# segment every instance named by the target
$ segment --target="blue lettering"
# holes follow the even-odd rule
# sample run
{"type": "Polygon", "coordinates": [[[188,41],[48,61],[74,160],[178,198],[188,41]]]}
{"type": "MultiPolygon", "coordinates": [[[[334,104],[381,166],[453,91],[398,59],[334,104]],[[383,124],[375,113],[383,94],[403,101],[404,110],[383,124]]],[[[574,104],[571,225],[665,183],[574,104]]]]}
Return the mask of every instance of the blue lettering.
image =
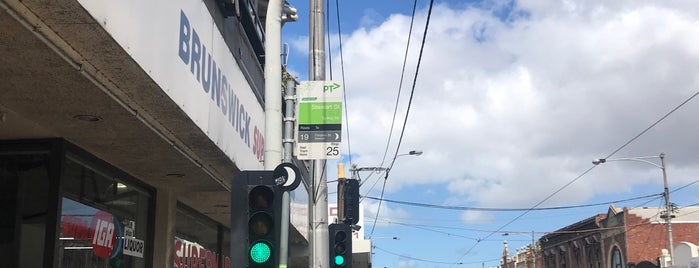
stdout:
{"type": "Polygon", "coordinates": [[[224,115],[224,119],[227,114],[229,104],[228,102],[229,100],[230,84],[228,84],[221,88],[221,108],[222,114],[224,115]]]}
{"type": "Polygon", "coordinates": [[[235,128],[237,116],[237,109],[239,101],[236,95],[234,93],[231,97],[231,104],[229,107],[229,114],[228,112],[229,120],[230,124],[235,128]]]}
{"type": "MultiPolygon", "coordinates": [[[[189,20],[185,13],[181,9],[179,32],[178,55],[185,65],[189,65],[190,71],[201,85],[204,92],[210,93],[211,101],[214,101],[221,111],[225,119],[239,135],[241,140],[250,147],[251,116],[247,113],[242,102],[235,93],[228,78],[223,72],[217,64],[211,52],[207,52],[207,47],[202,42],[195,28],[191,25],[189,20]]],[[[128,247],[137,247],[140,245],[134,245],[130,241],[128,247]]]]}
{"type": "Polygon", "coordinates": [[[212,92],[219,91],[220,88],[222,84],[221,83],[221,71],[217,66],[215,61],[213,61],[213,64],[211,69],[212,75],[211,81],[212,79],[211,86],[212,92]]]}
{"type": "MultiPolygon", "coordinates": [[[[203,58],[202,65],[202,86],[205,92],[209,92],[209,88],[211,83],[212,67],[212,59],[210,53],[208,56],[208,63],[207,60],[206,46],[202,45],[202,54],[203,58]]],[[[214,63],[214,67],[215,69],[215,65],[214,63]]]]}
{"type": "Polygon", "coordinates": [[[180,33],[179,48],[179,56],[185,64],[189,64],[190,52],[189,42],[190,38],[190,25],[189,21],[187,17],[183,11],[181,11],[180,33]]]}
{"type": "Polygon", "coordinates": [[[249,136],[250,130],[250,125],[251,117],[246,114],[245,117],[245,127],[243,128],[243,132],[240,133],[243,134],[244,132],[244,137],[241,137],[248,146],[249,148],[250,146],[250,134],[249,136]]]}
{"type": "Polygon", "coordinates": [[[240,103],[238,110],[238,117],[236,125],[236,129],[239,133],[240,134],[240,138],[243,139],[244,137],[244,135],[242,131],[242,126],[241,124],[244,119],[245,115],[246,117],[244,106],[241,104],[240,103]]]}
{"type": "Polygon", "coordinates": [[[201,81],[200,78],[200,70],[201,50],[200,51],[201,44],[200,39],[195,29],[191,32],[193,33],[192,39],[190,71],[191,69],[192,74],[194,74],[197,80],[197,81],[201,81]],[[196,67],[196,73],[195,70],[195,65],[196,67]]]}
{"type": "Polygon", "coordinates": [[[222,79],[220,87],[213,89],[212,88],[211,96],[211,100],[215,100],[218,107],[221,107],[220,100],[221,100],[220,96],[221,92],[220,89],[223,87],[229,86],[227,79],[228,78],[224,75],[222,75],[222,79]]]}

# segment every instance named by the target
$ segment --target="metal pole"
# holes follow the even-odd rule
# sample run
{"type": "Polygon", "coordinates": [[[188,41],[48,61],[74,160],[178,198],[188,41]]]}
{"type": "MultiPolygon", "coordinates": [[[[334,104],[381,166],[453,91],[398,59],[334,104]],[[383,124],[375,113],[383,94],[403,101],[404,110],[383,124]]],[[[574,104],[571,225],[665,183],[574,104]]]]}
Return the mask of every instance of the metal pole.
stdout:
{"type": "Polygon", "coordinates": [[[671,266],[674,266],[675,262],[674,261],[674,251],[673,247],[674,247],[672,231],[672,226],[671,222],[673,215],[672,216],[673,211],[671,202],[670,201],[669,190],[666,171],[665,160],[665,154],[661,152],[660,156],[661,163],[661,167],[663,174],[664,192],[664,196],[666,208],[665,207],[666,226],[669,246],[669,250],[671,261],[671,266]]]}
{"type": "MultiPolygon", "coordinates": [[[[292,79],[288,79],[286,82],[285,106],[286,106],[284,115],[283,146],[284,147],[283,162],[292,162],[294,120],[295,100],[294,98],[296,82],[292,79]]],[[[286,268],[288,263],[289,249],[288,240],[289,236],[290,202],[290,195],[288,191],[283,191],[282,196],[282,205],[280,235],[279,268],[286,268]]]]}
{"type": "MultiPolygon", "coordinates": [[[[281,36],[282,12],[283,0],[270,0],[268,6],[265,23],[265,41],[264,45],[266,58],[266,62],[264,68],[265,90],[264,96],[265,120],[265,129],[264,170],[272,170],[281,163],[282,157],[282,93],[280,81],[282,77],[281,66],[281,36]]],[[[282,194],[282,207],[281,218],[287,220],[282,220],[280,226],[280,235],[279,268],[285,268],[288,255],[288,240],[289,198],[288,192],[284,191],[282,194]]]]}
{"type": "MultiPolygon", "coordinates": [[[[328,210],[326,168],[326,160],[312,160],[312,176],[313,186],[309,193],[310,204],[312,208],[309,214],[311,218],[309,232],[312,236],[310,240],[311,247],[309,264],[315,268],[324,268],[329,266],[328,237],[328,210]]],[[[309,25],[309,78],[313,81],[320,81],[325,80],[325,45],[323,36],[324,30],[324,0],[310,0],[309,25]]]]}
{"type": "Polygon", "coordinates": [[[536,261],[537,263],[536,254],[537,246],[535,242],[535,234],[533,230],[532,233],[532,243],[530,249],[531,251],[532,249],[533,263],[533,268],[536,268],[537,266],[536,261]]]}

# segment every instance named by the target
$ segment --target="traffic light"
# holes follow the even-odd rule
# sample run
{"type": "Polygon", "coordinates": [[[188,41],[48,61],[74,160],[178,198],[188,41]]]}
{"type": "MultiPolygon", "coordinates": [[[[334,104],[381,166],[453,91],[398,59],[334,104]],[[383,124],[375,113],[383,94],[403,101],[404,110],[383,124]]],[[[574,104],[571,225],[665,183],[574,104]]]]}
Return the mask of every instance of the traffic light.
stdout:
{"type": "Polygon", "coordinates": [[[277,183],[273,171],[241,171],[234,179],[231,189],[231,257],[233,261],[243,267],[256,268],[269,268],[276,267],[279,259],[279,243],[281,208],[281,190],[276,187],[277,183]]]}
{"type": "Polygon", "coordinates": [[[250,263],[250,267],[274,267],[274,258],[276,247],[276,221],[274,205],[275,201],[275,196],[274,187],[267,185],[250,185],[248,194],[249,216],[248,222],[249,242],[249,250],[248,254],[250,263]]]}
{"type": "Polygon", "coordinates": [[[302,182],[301,173],[295,165],[288,163],[282,163],[272,171],[262,170],[242,171],[237,174],[231,183],[230,251],[231,262],[241,267],[256,268],[275,268],[279,266],[281,230],[283,223],[289,224],[289,218],[281,219],[282,213],[282,195],[284,191],[292,191],[302,182]]]}
{"type": "Polygon", "coordinates": [[[328,225],[329,243],[329,255],[330,259],[329,262],[331,268],[351,268],[352,264],[352,231],[349,225],[341,223],[336,223],[328,225]]]}
{"type": "Polygon", "coordinates": [[[339,219],[350,225],[357,224],[359,220],[359,200],[360,196],[359,189],[359,181],[355,179],[346,179],[341,182],[345,185],[342,187],[343,195],[343,213],[344,219],[339,219]]]}

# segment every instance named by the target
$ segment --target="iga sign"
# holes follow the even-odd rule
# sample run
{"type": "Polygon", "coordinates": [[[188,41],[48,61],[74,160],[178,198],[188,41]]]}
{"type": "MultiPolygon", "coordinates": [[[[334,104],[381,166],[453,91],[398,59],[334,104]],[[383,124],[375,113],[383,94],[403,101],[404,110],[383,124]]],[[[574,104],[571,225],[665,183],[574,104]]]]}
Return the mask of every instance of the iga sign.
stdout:
{"type": "Polygon", "coordinates": [[[95,254],[100,258],[105,259],[116,257],[120,252],[122,240],[120,239],[123,234],[120,224],[112,214],[104,211],[98,211],[92,218],[90,223],[77,217],[69,215],[64,216],[61,221],[61,236],[71,238],[77,240],[89,241],[95,254]]]}
{"type": "Polygon", "coordinates": [[[94,232],[92,242],[93,250],[97,256],[104,259],[110,256],[115,247],[116,237],[114,218],[111,214],[103,211],[98,211],[92,219],[91,228],[94,232]]]}

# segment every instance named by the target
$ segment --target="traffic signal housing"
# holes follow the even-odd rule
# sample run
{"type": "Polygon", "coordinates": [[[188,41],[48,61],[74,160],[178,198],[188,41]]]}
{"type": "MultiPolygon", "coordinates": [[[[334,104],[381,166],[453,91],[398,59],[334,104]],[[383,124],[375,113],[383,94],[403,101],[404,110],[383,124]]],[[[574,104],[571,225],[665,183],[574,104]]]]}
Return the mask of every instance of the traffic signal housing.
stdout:
{"type": "Polygon", "coordinates": [[[350,225],[342,223],[336,223],[328,225],[329,245],[329,263],[331,268],[351,268],[352,264],[352,232],[350,225]]]}
{"type": "Polygon", "coordinates": [[[342,196],[342,203],[343,215],[344,219],[339,219],[347,224],[352,225],[357,224],[359,220],[359,202],[360,196],[359,187],[360,189],[359,181],[355,179],[345,179],[340,183],[344,184],[342,188],[343,193],[342,196]]]}
{"type": "Polygon", "coordinates": [[[266,185],[250,185],[248,195],[249,215],[248,223],[249,241],[249,254],[250,267],[274,267],[274,257],[276,249],[276,234],[275,230],[279,217],[275,217],[274,205],[275,197],[274,187],[266,185]]]}
{"type": "Polygon", "coordinates": [[[279,241],[281,214],[281,191],[276,187],[275,178],[273,171],[242,171],[235,177],[231,193],[231,259],[244,267],[255,268],[268,268],[277,267],[279,256],[279,241]]]}

